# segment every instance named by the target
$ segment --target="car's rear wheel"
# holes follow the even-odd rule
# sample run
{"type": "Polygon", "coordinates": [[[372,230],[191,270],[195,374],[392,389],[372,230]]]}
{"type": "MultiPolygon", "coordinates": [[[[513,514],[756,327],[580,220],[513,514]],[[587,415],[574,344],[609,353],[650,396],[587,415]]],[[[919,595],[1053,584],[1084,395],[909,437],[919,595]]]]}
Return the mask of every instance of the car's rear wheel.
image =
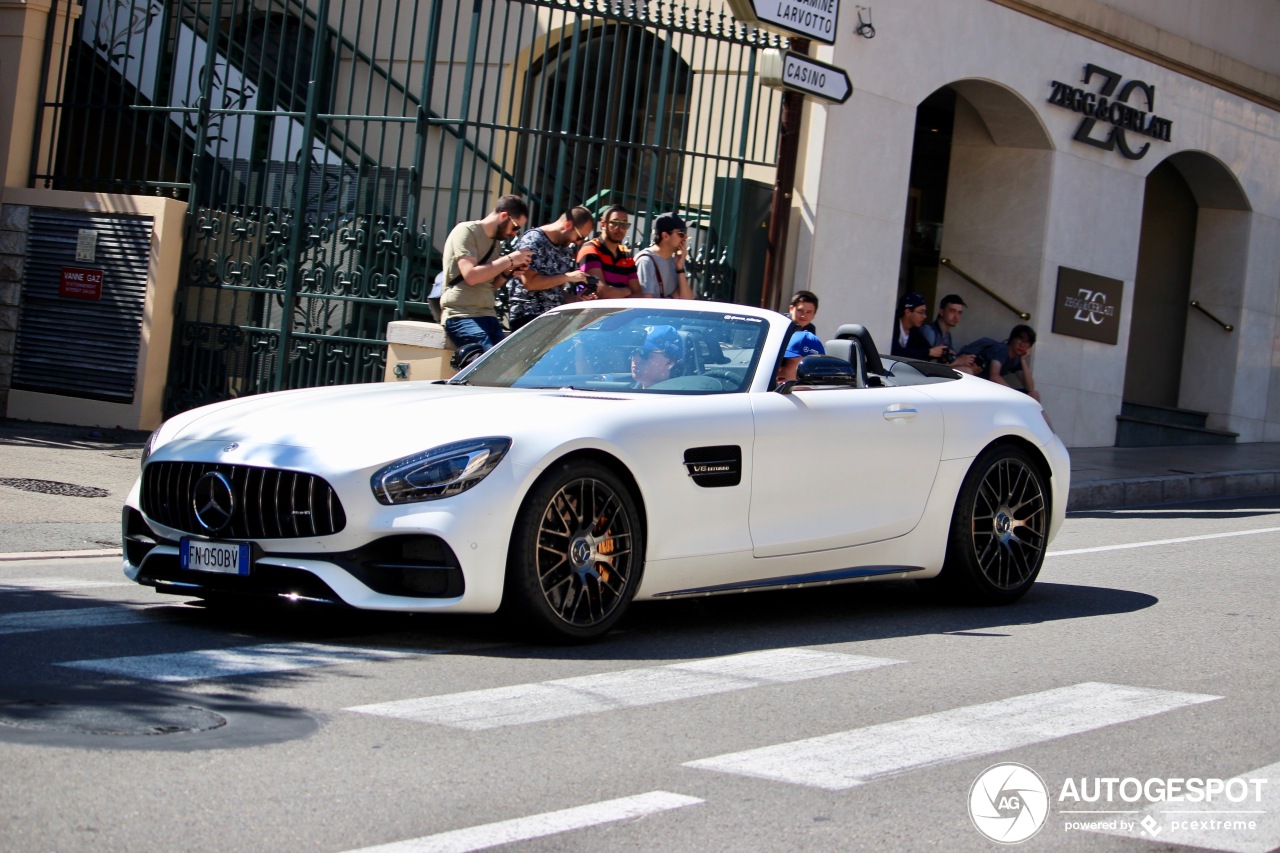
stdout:
{"type": "Polygon", "coordinates": [[[952,520],[944,568],[939,578],[944,585],[976,603],[1001,604],[1012,602],[1024,595],[1034,582],[1042,566],[1047,545],[1050,497],[1043,475],[1027,452],[1014,446],[995,446],[980,454],[967,475],[959,493],[952,520]]]}
{"type": "Polygon", "coordinates": [[[593,640],[610,630],[625,612],[637,588],[644,561],[644,539],[633,497],[623,481],[606,466],[590,461],[568,461],[554,466],[536,483],[523,504],[515,525],[508,565],[504,607],[542,638],[563,641],[593,640]]]}

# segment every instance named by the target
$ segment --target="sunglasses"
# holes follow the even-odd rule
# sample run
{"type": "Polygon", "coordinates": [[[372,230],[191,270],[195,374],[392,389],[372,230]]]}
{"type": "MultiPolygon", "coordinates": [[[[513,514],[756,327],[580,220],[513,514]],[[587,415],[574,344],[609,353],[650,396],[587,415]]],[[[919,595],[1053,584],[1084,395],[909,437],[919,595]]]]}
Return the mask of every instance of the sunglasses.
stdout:
{"type": "Polygon", "coordinates": [[[619,220],[615,219],[613,220],[608,220],[606,223],[607,226],[617,228],[628,228],[631,223],[627,220],[619,220]]]}

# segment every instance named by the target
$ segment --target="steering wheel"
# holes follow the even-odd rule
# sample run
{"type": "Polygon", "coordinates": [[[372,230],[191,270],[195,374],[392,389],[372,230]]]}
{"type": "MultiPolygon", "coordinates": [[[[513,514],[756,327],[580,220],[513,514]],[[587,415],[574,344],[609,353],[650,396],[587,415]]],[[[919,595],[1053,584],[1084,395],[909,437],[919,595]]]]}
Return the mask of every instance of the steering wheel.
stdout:
{"type": "Polygon", "coordinates": [[[730,370],[722,368],[710,368],[703,371],[702,375],[718,379],[725,384],[726,390],[737,390],[741,387],[744,377],[730,370]]]}

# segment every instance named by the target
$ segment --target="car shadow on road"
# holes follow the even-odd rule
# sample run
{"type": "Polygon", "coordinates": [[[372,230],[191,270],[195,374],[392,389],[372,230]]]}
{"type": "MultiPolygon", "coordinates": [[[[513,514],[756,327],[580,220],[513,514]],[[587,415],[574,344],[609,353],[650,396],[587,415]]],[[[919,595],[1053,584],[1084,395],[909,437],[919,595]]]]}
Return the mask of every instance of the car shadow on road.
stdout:
{"type": "MultiPolygon", "coordinates": [[[[859,642],[933,634],[968,634],[1001,633],[998,628],[1134,612],[1156,605],[1158,598],[1144,593],[1120,589],[1058,583],[1038,582],[1020,602],[1002,607],[963,606],[938,600],[907,581],[745,594],[687,600],[636,603],[618,628],[597,642],[579,646],[532,645],[506,626],[498,626],[512,641],[510,645],[484,648],[483,655],[562,659],[627,660],[683,659],[798,646],[859,642]]],[[[431,632],[430,618],[422,619],[423,631],[431,632]]]]}

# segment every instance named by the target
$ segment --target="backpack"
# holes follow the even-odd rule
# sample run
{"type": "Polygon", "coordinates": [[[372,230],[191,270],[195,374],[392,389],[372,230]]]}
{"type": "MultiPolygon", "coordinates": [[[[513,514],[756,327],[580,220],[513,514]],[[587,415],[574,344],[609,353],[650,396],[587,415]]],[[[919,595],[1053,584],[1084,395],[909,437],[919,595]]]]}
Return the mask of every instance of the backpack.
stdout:
{"type": "MultiPolygon", "coordinates": [[[[657,257],[650,247],[646,247],[633,255],[638,271],[639,265],[639,261],[641,257],[649,257],[653,263],[659,286],[658,293],[658,298],[669,298],[665,284],[665,280],[663,276],[661,267],[658,263],[657,257]]],[[[676,288],[673,288],[672,294],[675,293],[676,288]]]]}

